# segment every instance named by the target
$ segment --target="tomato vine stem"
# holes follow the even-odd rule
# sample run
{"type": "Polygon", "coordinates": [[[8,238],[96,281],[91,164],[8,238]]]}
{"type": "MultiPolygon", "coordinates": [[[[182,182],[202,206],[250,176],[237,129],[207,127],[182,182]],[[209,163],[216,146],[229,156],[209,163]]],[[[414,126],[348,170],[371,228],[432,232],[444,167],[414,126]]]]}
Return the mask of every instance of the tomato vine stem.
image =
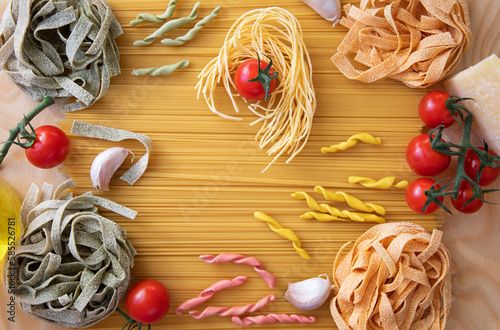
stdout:
{"type": "Polygon", "coordinates": [[[273,63],[272,59],[268,56],[264,54],[263,55],[269,59],[269,62],[265,69],[261,69],[260,64],[261,66],[261,61],[260,57],[258,53],[255,54],[257,54],[258,62],[258,73],[256,77],[252,79],[248,80],[248,82],[260,82],[264,89],[266,94],[265,99],[267,101],[269,100],[269,96],[270,90],[271,80],[275,79],[279,76],[277,72],[273,72],[271,73],[270,71],[272,67],[273,63]]]}
{"type": "MultiPolygon", "coordinates": [[[[142,326],[142,323],[138,322],[129,316],[118,308],[115,310],[127,320],[127,323],[123,326],[122,330],[123,330],[126,328],[129,330],[133,329],[137,327],[138,330],[141,330],[142,326]]],[[[147,324],[148,328],[148,330],[151,330],[151,324],[147,324]]]]}
{"type": "Polygon", "coordinates": [[[2,163],[10,148],[12,144],[17,144],[24,148],[31,146],[34,140],[32,136],[33,132],[32,133],[28,133],[25,128],[26,125],[29,125],[30,121],[38,115],[42,111],[46,108],[55,103],[54,99],[49,96],[45,96],[43,100],[32,110],[24,117],[18,125],[9,131],[10,133],[9,137],[7,141],[3,142],[4,144],[0,150],[0,164],[2,163]],[[27,141],[27,143],[20,143],[18,136],[19,136],[20,132],[27,141]]]}
{"type": "Polygon", "coordinates": [[[429,137],[432,149],[445,155],[453,156],[457,156],[457,168],[455,178],[438,189],[434,189],[439,183],[445,181],[446,179],[440,181],[435,184],[425,193],[427,200],[422,211],[422,215],[432,202],[436,203],[448,213],[452,214],[438,198],[450,195],[452,199],[457,199],[459,192],[459,188],[462,181],[467,181],[473,192],[473,196],[464,204],[464,207],[477,198],[482,201],[491,204],[493,204],[483,199],[483,194],[500,190],[500,189],[493,189],[483,190],[479,184],[479,180],[483,171],[487,167],[500,167],[500,156],[495,156],[488,153],[488,144],[483,139],[484,151],[471,143],[470,139],[473,122],[473,114],[464,106],[463,101],[474,99],[469,98],[462,98],[452,95],[446,101],[446,108],[452,115],[459,124],[463,131],[460,144],[442,141],[442,136],[444,129],[444,125],[437,126],[429,132],[429,137]],[[473,150],[481,160],[481,164],[475,178],[469,177],[465,172],[465,162],[466,154],[469,149],[473,150]],[[452,186],[451,190],[447,191],[450,186],[452,186]]]}

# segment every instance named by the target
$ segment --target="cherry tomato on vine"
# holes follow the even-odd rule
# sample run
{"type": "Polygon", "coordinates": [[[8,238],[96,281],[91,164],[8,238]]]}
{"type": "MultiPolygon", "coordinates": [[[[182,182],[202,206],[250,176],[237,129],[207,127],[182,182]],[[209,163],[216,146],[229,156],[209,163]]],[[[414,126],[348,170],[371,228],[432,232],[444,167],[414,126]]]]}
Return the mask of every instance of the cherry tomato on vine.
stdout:
{"type": "MultiPolygon", "coordinates": [[[[480,160],[476,153],[471,149],[469,149],[466,154],[464,164],[464,168],[465,172],[472,180],[476,180],[477,171],[478,171],[481,164],[480,160]]],[[[500,174],[500,167],[495,168],[491,167],[485,167],[481,175],[480,179],[478,183],[482,186],[486,186],[491,184],[497,179],[500,174]]],[[[498,155],[490,149],[487,150],[490,155],[498,155]]],[[[483,146],[478,149],[484,150],[483,146]]]]}
{"type": "Polygon", "coordinates": [[[473,201],[466,205],[465,205],[473,196],[473,191],[470,185],[467,181],[462,181],[460,185],[458,195],[456,200],[452,198],[451,200],[452,204],[456,210],[460,211],[460,212],[468,214],[476,212],[483,206],[484,202],[476,197],[473,201]]]}
{"type": "MultiPolygon", "coordinates": [[[[407,188],[405,193],[406,201],[408,205],[411,209],[417,213],[422,214],[422,210],[427,200],[427,196],[425,195],[425,191],[429,190],[436,182],[435,180],[428,178],[419,178],[409,184],[407,188]]],[[[432,202],[428,206],[423,214],[428,214],[436,211],[439,207],[438,203],[432,202]]],[[[442,188],[437,184],[434,189],[438,189],[442,188]]],[[[442,196],[438,198],[442,203],[443,199],[442,196]]]]}
{"type": "Polygon", "coordinates": [[[139,282],[133,286],[127,294],[126,305],[127,310],[131,318],[140,323],[149,324],[155,323],[164,318],[168,311],[170,306],[170,297],[169,292],[166,287],[162,283],[155,280],[148,279],[139,282]]]}
{"type": "Polygon", "coordinates": [[[35,129],[36,138],[32,146],[25,150],[25,154],[30,163],[37,167],[46,169],[54,167],[62,163],[66,158],[69,152],[69,140],[65,133],[62,130],[55,126],[45,125],[35,129]]]}
{"type": "Polygon", "coordinates": [[[445,102],[450,96],[450,94],[444,91],[431,91],[424,96],[421,100],[418,107],[418,112],[421,119],[428,127],[433,128],[443,124],[445,128],[451,126],[455,121],[455,120],[449,111],[446,109],[445,102]]]}
{"type": "Polygon", "coordinates": [[[268,62],[258,59],[251,59],[247,60],[240,65],[236,71],[234,79],[236,90],[242,97],[250,101],[268,100],[269,94],[272,93],[275,87],[275,82],[278,74],[272,69],[272,61],[268,64],[268,62]]]}
{"type": "Polygon", "coordinates": [[[451,161],[451,156],[441,154],[438,151],[432,150],[428,134],[421,134],[412,139],[408,145],[406,151],[406,159],[409,167],[417,174],[423,176],[434,176],[442,173],[447,169],[451,161]]]}

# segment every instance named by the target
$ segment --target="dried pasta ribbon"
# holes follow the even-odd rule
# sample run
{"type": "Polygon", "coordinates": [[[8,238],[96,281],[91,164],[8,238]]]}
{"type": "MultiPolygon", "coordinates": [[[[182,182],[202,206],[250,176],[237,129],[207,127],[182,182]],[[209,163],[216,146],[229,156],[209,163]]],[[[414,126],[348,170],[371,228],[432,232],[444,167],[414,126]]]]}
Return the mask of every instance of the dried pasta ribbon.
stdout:
{"type": "Polygon", "coordinates": [[[248,313],[254,312],[261,309],[269,302],[274,301],[275,295],[271,294],[261,299],[256,303],[252,304],[248,304],[244,306],[224,307],[218,307],[210,306],[204,309],[202,312],[198,311],[190,311],[189,313],[193,318],[197,319],[201,319],[217,315],[220,316],[239,316],[243,314],[248,313]]]}
{"type": "Polygon", "coordinates": [[[140,14],[136,17],[137,18],[129,23],[133,27],[138,25],[144,22],[145,21],[153,23],[162,23],[173,15],[174,12],[176,7],[176,3],[180,0],[170,0],[168,5],[167,8],[163,14],[159,15],[154,15],[147,13],[140,14]]]}
{"type": "Polygon", "coordinates": [[[254,217],[259,220],[266,222],[270,228],[272,230],[279,235],[291,241],[294,248],[302,258],[307,259],[312,259],[309,255],[301,246],[300,240],[295,233],[291,230],[287,228],[283,228],[276,220],[265,214],[261,212],[255,212],[254,217]]]}
{"type": "Polygon", "coordinates": [[[381,215],[385,215],[385,208],[379,205],[371,203],[365,203],[353,196],[343,192],[333,192],[326,189],[320,186],[316,186],[314,189],[317,193],[322,194],[326,200],[332,201],[345,202],[351,207],[357,210],[364,212],[375,212],[381,215]]]}
{"type": "Polygon", "coordinates": [[[127,139],[136,139],[144,145],[146,149],[146,154],[142,157],[128,170],[120,177],[120,179],[132,185],[141,177],[147,168],[149,161],[149,157],[152,146],[152,141],[148,136],[124,130],[100,126],[75,120],[72,125],[71,133],[77,135],[86,137],[102,139],[115,142],[127,139]]]}
{"type": "Polygon", "coordinates": [[[239,264],[246,264],[252,266],[254,269],[262,278],[270,288],[274,288],[276,283],[276,278],[269,272],[263,269],[263,265],[257,258],[253,257],[245,257],[244,255],[228,253],[223,253],[216,256],[210,255],[201,255],[200,259],[207,263],[212,264],[216,264],[229,262],[233,262],[239,264]]]}
{"type": "Polygon", "coordinates": [[[176,314],[180,314],[184,311],[191,309],[209,300],[216,292],[241,285],[246,282],[247,278],[246,276],[238,276],[231,280],[221,280],[213,284],[201,292],[198,297],[190,299],[182,303],[176,310],[176,314]]]}
{"type": "Polygon", "coordinates": [[[155,41],[158,38],[169,32],[178,28],[184,25],[188,24],[196,19],[198,15],[198,8],[201,3],[197,2],[194,6],[189,16],[175,19],[171,20],[167,22],[161,27],[150,35],[146,37],[142,40],[138,40],[133,43],[134,46],[139,47],[149,45],[155,41]]]}
{"type": "Polygon", "coordinates": [[[441,242],[442,232],[435,230],[431,234],[419,225],[408,223],[388,223],[374,226],[357,239],[350,251],[343,258],[341,255],[347,244],[342,247],[335,259],[333,272],[335,297],[331,301],[330,309],[334,320],[339,329],[364,329],[368,328],[387,329],[444,329],[451,305],[451,277],[452,267],[448,250],[441,242]]]}
{"type": "Polygon", "coordinates": [[[205,17],[200,21],[196,23],[194,27],[188,31],[185,35],[178,37],[174,39],[167,38],[160,41],[166,46],[177,46],[182,45],[188,41],[193,39],[199,31],[203,29],[205,25],[209,23],[217,17],[220,11],[221,6],[217,6],[212,12],[211,14],[205,17]]]}
{"type": "Polygon", "coordinates": [[[349,31],[331,59],[333,63],[347,78],[369,83],[386,77],[400,81],[408,86],[416,88],[426,88],[446,77],[453,69],[469,46],[472,38],[469,15],[466,0],[409,0],[407,1],[361,1],[360,8],[349,4],[344,7],[346,17],[342,17],[341,24],[347,27],[349,31]],[[355,61],[366,66],[366,70],[358,70],[350,60],[351,54],[355,54],[355,61]]]}
{"type": "Polygon", "coordinates": [[[367,133],[360,133],[352,136],[345,141],[340,143],[336,145],[332,145],[329,147],[322,147],[320,151],[324,154],[329,153],[334,153],[341,150],[345,150],[354,147],[360,141],[369,144],[380,145],[382,142],[380,138],[375,138],[371,135],[367,133]]]}
{"type": "Polygon", "coordinates": [[[336,215],[331,213],[327,214],[319,212],[307,212],[300,216],[300,218],[306,220],[315,219],[319,221],[325,222],[336,221],[346,221],[351,220],[361,222],[366,222],[385,223],[385,219],[375,214],[366,213],[362,213],[352,212],[344,210],[345,211],[340,211],[342,214],[342,216],[336,215]]]}
{"type": "Polygon", "coordinates": [[[149,76],[169,75],[175,71],[178,70],[183,69],[190,65],[190,61],[188,60],[183,60],[173,64],[165,65],[159,68],[157,67],[138,69],[133,70],[131,74],[136,76],[151,75],[149,76]]]}
{"type": "Polygon", "coordinates": [[[0,70],[4,70],[21,90],[31,98],[39,102],[48,95],[57,101],[65,103],[74,97],[76,101],[63,106],[64,112],[79,110],[89,107],[108,92],[111,77],[120,74],[119,54],[115,39],[123,32],[108,3],[104,0],[86,0],[26,1],[11,0],[4,13],[0,29],[0,70]]]}
{"type": "Polygon", "coordinates": [[[366,187],[374,188],[379,189],[388,189],[392,187],[401,189],[405,189],[408,185],[408,181],[404,180],[398,182],[397,178],[392,176],[383,178],[377,181],[371,178],[365,177],[354,176],[350,176],[348,179],[349,183],[358,183],[366,187]]]}
{"type": "Polygon", "coordinates": [[[267,315],[249,316],[242,318],[235,316],[232,317],[232,321],[237,325],[244,326],[248,326],[254,324],[258,325],[265,324],[280,322],[281,323],[300,323],[304,324],[309,323],[314,323],[316,319],[312,316],[308,317],[294,314],[290,315],[286,314],[269,314],[267,315]]]}
{"type": "Polygon", "coordinates": [[[131,277],[130,270],[133,265],[136,252],[127,237],[126,231],[113,221],[106,218],[99,214],[97,205],[132,219],[136,216],[136,212],[106,199],[88,193],[75,197],[70,193],[66,194],[66,189],[75,185],[72,180],[68,180],[53,191],[53,185],[45,184],[41,193],[36,185],[32,184],[20,210],[21,221],[26,227],[20,243],[16,248],[14,258],[4,264],[3,273],[6,285],[11,281],[15,281],[15,291],[13,295],[17,301],[21,303],[23,310],[46,321],[67,327],[76,328],[88,327],[100,321],[115,311],[120,300],[125,296],[131,277]]]}

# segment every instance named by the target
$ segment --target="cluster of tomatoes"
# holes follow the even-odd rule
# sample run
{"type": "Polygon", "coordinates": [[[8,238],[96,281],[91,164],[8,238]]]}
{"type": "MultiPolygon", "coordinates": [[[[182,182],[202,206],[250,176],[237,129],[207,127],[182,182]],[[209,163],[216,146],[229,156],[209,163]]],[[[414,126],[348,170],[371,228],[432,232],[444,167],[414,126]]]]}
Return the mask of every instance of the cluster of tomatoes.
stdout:
{"type": "MultiPolygon", "coordinates": [[[[408,145],[406,151],[406,159],[409,167],[417,174],[424,177],[413,181],[408,187],[406,193],[406,201],[410,208],[421,215],[427,200],[425,192],[432,188],[437,189],[441,188],[434,179],[429,178],[443,173],[449,166],[451,162],[451,156],[442,154],[432,149],[429,134],[421,134],[413,139],[408,145]]],[[[445,129],[452,125],[456,120],[446,108],[445,102],[451,95],[443,91],[433,91],[426,94],[419,103],[418,112],[421,119],[428,127],[435,128],[443,124],[445,129]]],[[[466,180],[460,183],[457,199],[452,198],[451,202],[454,208],[463,213],[473,213],[479,210],[483,204],[483,200],[476,198],[470,201],[474,194],[471,186],[466,180]]],[[[463,166],[465,174],[474,180],[481,164],[480,157],[470,148],[466,154],[463,166]]],[[[500,174],[500,167],[485,167],[478,181],[479,185],[486,186],[494,182],[500,174]]],[[[432,202],[425,210],[423,214],[435,212],[439,208],[439,204],[432,202]]],[[[493,151],[487,150],[492,155],[496,155],[493,151]]],[[[443,203],[443,196],[438,199],[443,203]]]]}

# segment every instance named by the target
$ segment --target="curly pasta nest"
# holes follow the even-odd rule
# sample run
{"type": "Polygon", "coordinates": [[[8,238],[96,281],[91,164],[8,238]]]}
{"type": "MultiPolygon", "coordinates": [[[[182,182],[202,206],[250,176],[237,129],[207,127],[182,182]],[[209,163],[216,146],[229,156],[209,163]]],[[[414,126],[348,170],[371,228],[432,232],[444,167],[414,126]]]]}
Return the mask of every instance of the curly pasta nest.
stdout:
{"type": "Polygon", "coordinates": [[[73,198],[70,194],[54,199],[68,187],[74,184],[71,180],[56,189],[53,200],[48,198],[51,194],[52,186],[46,184],[41,195],[35,185],[32,186],[21,208],[20,219],[27,227],[13,257],[6,258],[3,269],[6,288],[25,311],[46,321],[71,328],[80,328],[87,327],[100,321],[114,311],[126,293],[130,280],[130,272],[136,252],[127,238],[125,230],[114,222],[98,214],[96,204],[133,219],[137,213],[120,205],[89,193],[73,198]]]}
{"type": "Polygon", "coordinates": [[[50,96],[59,101],[66,102],[72,98],[77,100],[64,106],[65,112],[88,108],[107,92],[111,77],[120,74],[118,49],[114,39],[123,33],[120,25],[113,14],[109,5],[105,0],[61,0],[57,1],[47,0],[12,0],[4,13],[0,30],[0,70],[4,70],[15,84],[32,99],[40,101],[46,96],[50,96]]]}
{"type": "Polygon", "coordinates": [[[388,223],[374,226],[358,239],[349,253],[341,259],[342,251],[349,243],[343,246],[336,258],[334,268],[335,297],[332,299],[330,309],[335,322],[340,330],[359,329],[444,329],[451,305],[451,267],[449,253],[441,243],[442,231],[434,230],[432,234],[416,224],[404,223],[388,223]]]}

